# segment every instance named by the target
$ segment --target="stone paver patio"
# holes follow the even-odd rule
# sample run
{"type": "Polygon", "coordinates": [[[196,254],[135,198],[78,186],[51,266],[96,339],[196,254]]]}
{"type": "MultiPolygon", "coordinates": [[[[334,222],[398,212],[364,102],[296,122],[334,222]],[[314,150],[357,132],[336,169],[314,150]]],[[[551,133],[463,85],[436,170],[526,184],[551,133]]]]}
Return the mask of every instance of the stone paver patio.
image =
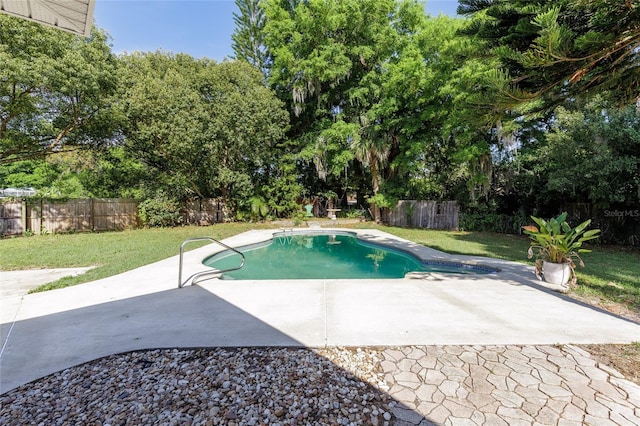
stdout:
{"type": "Polygon", "coordinates": [[[384,349],[382,366],[389,389],[388,393],[400,403],[394,410],[398,425],[576,425],[640,425],[640,387],[624,379],[618,372],[594,361],[586,351],[572,345],[554,346],[475,346],[412,346],[384,349]]]}

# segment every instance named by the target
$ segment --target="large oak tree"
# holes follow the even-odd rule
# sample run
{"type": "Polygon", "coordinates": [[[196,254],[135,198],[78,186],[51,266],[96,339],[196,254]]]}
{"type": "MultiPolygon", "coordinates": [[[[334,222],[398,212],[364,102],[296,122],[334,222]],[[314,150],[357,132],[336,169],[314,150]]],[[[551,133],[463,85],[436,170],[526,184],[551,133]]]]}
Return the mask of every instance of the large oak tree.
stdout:
{"type": "Polygon", "coordinates": [[[83,147],[100,145],[111,141],[118,127],[118,119],[112,104],[117,85],[116,58],[111,52],[106,34],[94,28],[89,38],[83,38],[23,20],[0,14],[0,108],[0,165],[17,161],[44,157],[71,147],[83,147]]]}
{"type": "Polygon", "coordinates": [[[174,55],[159,52],[155,53],[129,55],[122,58],[122,95],[127,121],[124,131],[127,149],[141,161],[156,170],[158,177],[175,198],[204,197],[222,197],[234,206],[240,200],[250,198],[276,171],[279,151],[276,145],[282,140],[288,125],[287,114],[273,92],[264,86],[263,77],[257,69],[242,61],[216,63],[207,59],[196,60],[188,55],[174,55]]]}

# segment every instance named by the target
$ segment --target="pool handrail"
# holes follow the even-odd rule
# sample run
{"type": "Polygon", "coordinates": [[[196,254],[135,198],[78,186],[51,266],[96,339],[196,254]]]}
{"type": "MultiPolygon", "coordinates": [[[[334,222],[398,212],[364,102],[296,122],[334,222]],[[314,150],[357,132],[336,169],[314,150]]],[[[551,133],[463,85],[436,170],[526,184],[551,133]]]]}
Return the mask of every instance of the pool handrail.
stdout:
{"type": "Polygon", "coordinates": [[[180,249],[179,266],[179,282],[178,288],[181,288],[189,282],[195,283],[196,278],[208,275],[217,275],[241,269],[245,263],[245,258],[244,254],[234,248],[227,245],[211,237],[204,236],[206,237],[194,237],[186,239],[181,245],[180,249]],[[202,271],[189,276],[183,283],[182,276],[184,247],[188,243],[198,241],[204,241],[206,240],[213,242],[240,255],[242,259],[240,266],[233,268],[221,270],[214,269],[206,271],[202,271]]]}

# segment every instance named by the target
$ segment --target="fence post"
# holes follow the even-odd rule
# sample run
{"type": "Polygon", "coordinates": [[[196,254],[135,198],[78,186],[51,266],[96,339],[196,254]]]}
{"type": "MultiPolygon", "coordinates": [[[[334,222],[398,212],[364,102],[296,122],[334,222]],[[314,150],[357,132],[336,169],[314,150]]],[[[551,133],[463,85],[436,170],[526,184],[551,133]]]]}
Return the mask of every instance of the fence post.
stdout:
{"type": "MultiPolygon", "coordinates": [[[[47,227],[46,229],[46,224],[44,210],[45,205],[43,199],[40,199],[40,207],[39,211],[40,215],[39,234],[42,234],[44,229],[46,234],[47,227]]],[[[48,201],[47,203],[48,211],[49,209],[50,201],[48,201]]]]}
{"type": "Polygon", "coordinates": [[[21,229],[22,233],[26,232],[28,228],[27,227],[28,222],[27,221],[27,203],[24,199],[20,201],[21,205],[21,229]]]}
{"type": "Polygon", "coordinates": [[[95,209],[94,205],[95,201],[95,198],[91,198],[90,213],[90,229],[93,231],[95,231],[95,209]]]}

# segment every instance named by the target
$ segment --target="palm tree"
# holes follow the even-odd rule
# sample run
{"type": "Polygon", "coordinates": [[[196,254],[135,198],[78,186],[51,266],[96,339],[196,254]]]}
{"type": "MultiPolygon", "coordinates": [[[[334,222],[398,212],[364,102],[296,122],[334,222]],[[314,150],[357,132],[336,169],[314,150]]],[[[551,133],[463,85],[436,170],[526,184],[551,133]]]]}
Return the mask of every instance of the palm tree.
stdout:
{"type": "MultiPolygon", "coordinates": [[[[373,196],[375,197],[379,191],[381,178],[380,175],[390,155],[390,139],[387,135],[378,133],[372,126],[368,125],[366,117],[361,117],[360,120],[363,125],[361,129],[361,134],[351,140],[350,144],[350,148],[356,158],[364,167],[369,168],[371,175],[373,196]]],[[[371,205],[374,220],[377,224],[381,220],[379,207],[374,201],[371,205]]]]}

